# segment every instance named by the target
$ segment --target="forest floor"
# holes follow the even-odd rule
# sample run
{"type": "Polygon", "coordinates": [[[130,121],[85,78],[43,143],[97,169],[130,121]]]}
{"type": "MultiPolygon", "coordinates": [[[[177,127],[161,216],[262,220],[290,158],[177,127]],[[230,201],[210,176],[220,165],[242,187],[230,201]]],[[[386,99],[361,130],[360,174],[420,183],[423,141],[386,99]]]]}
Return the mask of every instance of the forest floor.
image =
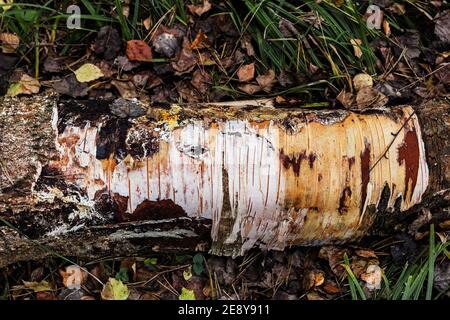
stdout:
{"type": "MultiPolygon", "coordinates": [[[[68,7],[68,1],[32,1],[0,0],[0,95],[30,95],[50,90],[75,99],[139,99],[152,105],[168,105],[174,103],[213,102],[272,97],[278,105],[317,108],[342,108],[356,110],[402,104],[418,104],[433,99],[448,99],[450,79],[450,11],[447,1],[378,0],[366,1],[321,0],[313,1],[212,1],[171,0],[167,1],[101,1],[79,0],[79,6],[68,7]]],[[[292,248],[283,252],[264,252],[256,250],[235,259],[204,254],[154,254],[144,257],[107,257],[97,260],[70,257],[20,262],[0,270],[0,299],[62,299],[106,300],[209,299],[441,299],[450,297],[450,255],[449,251],[450,217],[448,207],[446,219],[434,225],[426,211],[409,218],[410,223],[401,227],[390,237],[367,238],[358,243],[336,246],[292,248]]]]}

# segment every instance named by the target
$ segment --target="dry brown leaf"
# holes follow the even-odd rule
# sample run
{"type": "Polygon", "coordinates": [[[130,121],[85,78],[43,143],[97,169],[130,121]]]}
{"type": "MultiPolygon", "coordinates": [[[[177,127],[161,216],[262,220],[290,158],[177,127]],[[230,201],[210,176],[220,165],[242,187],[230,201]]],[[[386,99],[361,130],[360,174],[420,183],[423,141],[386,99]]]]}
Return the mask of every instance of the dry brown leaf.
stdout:
{"type": "Polygon", "coordinates": [[[130,40],[127,42],[126,53],[127,56],[130,61],[151,62],[152,58],[152,52],[150,46],[145,42],[141,40],[130,40]]]}
{"type": "Polygon", "coordinates": [[[355,252],[358,256],[366,258],[377,258],[377,256],[373,250],[367,249],[358,249],[360,250],[355,250],[355,252]]]}
{"type": "Polygon", "coordinates": [[[450,229],[450,220],[445,220],[447,221],[444,221],[440,223],[439,222],[439,227],[441,227],[443,229],[450,229]]]}
{"type": "Polygon", "coordinates": [[[244,82],[251,81],[254,77],[255,67],[254,63],[249,63],[251,64],[243,65],[238,69],[237,74],[238,77],[240,82],[244,82]]]}
{"type": "Polygon", "coordinates": [[[244,85],[239,85],[238,88],[242,91],[246,93],[251,95],[259,91],[261,91],[261,87],[259,85],[251,84],[242,84],[244,85]]]}
{"type": "Polygon", "coordinates": [[[152,24],[152,20],[150,15],[149,17],[144,20],[143,23],[144,26],[147,31],[150,30],[152,24]]]}
{"type": "Polygon", "coordinates": [[[210,4],[209,0],[203,0],[203,3],[200,5],[191,5],[193,4],[187,5],[189,11],[193,14],[200,16],[209,11],[212,7],[211,2],[210,4]]]}
{"type": "Polygon", "coordinates": [[[135,87],[131,81],[124,81],[112,80],[111,83],[119,92],[122,98],[129,99],[138,97],[136,92],[135,87]]]}
{"type": "Polygon", "coordinates": [[[391,35],[391,31],[389,22],[385,19],[383,21],[383,29],[386,36],[389,37],[391,35]]]}
{"type": "Polygon", "coordinates": [[[32,77],[26,74],[22,74],[21,78],[20,78],[19,82],[11,84],[6,94],[8,96],[16,96],[21,94],[25,94],[29,95],[38,93],[40,89],[40,85],[39,81],[32,77]]]}
{"type": "Polygon", "coordinates": [[[61,270],[60,269],[60,274],[62,277],[64,286],[70,289],[80,289],[82,284],[84,284],[87,279],[87,273],[80,268],[80,266],[76,265],[70,265],[65,268],[65,271],[61,270]]]}
{"type": "Polygon", "coordinates": [[[14,53],[15,51],[18,47],[20,43],[20,40],[18,36],[14,34],[10,33],[0,33],[0,41],[3,53],[14,53]]]}
{"type": "Polygon", "coordinates": [[[177,56],[174,62],[172,62],[172,66],[174,70],[175,70],[177,75],[179,75],[190,72],[192,71],[196,64],[196,59],[190,47],[190,43],[187,37],[185,37],[184,36],[182,49],[177,56]]]}
{"type": "Polygon", "coordinates": [[[353,105],[354,101],[354,96],[351,92],[347,92],[344,90],[342,90],[338,95],[336,98],[345,108],[349,108],[353,105]]]}
{"type": "Polygon", "coordinates": [[[207,44],[208,38],[205,33],[201,30],[200,30],[191,44],[191,49],[200,49],[205,48],[206,44],[207,44]]]}
{"type": "Polygon", "coordinates": [[[258,83],[262,90],[268,93],[272,90],[273,86],[277,81],[275,79],[275,73],[271,68],[266,74],[258,76],[256,78],[257,83],[258,83]]]}
{"type": "Polygon", "coordinates": [[[210,74],[206,72],[199,69],[195,71],[194,72],[192,78],[191,83],[200,93],[205,94],[209,89],[212,83],[212,78],[210,74]]]}
{"type": "Polygon", "coordinates": [[[341,290],[336,286],[332,283],[330,282],[326,282],[322,287],[325,292],[329,294],[335,294],[340,293],[341,290]]]}
{"type": "Polygon", "coordinates": [[[358,58],[360,58],[362,55],[363,54],[360,46],[362,43],[363,42],[359,39],[351,39],[350,42],[352,44],[354,51],[354,55],[358,58]]]}
{"type": "Polygon", "coordinates": [[[356,106],[360,109],[365,109],[370,107],[375,108],[381,107],[385,105],[388,101],[388,98],[382,93],[378,91],[373,88],[367,87],[362,87],[358,92],[356,98],[356,106]]]}

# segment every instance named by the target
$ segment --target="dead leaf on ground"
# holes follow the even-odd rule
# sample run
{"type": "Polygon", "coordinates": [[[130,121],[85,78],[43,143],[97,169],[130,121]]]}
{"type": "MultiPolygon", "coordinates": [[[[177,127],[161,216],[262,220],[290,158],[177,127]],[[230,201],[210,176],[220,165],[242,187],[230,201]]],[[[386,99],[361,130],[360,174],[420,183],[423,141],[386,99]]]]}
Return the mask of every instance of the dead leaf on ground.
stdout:
{"type": "Polygon", "coordinates": [[[174,62],[171,64],[177,75],[179,75],[190,72],[192,71],[196,64],[196,59],[190,47],[190,43],[187,37],[184,37],[183,42],[182,49],[176,58],[174,62]]]}
{"type": "Polygon", "coordinates": [[[127,299],[129,295],[129,290],[127,286],[122,283],[122,281],[113,278],[109,278],[108,282],[104,285],[103,289],[101,292],[101,296],[103,300],[127,300],[127,299]]]}
{"type": "Polygon", "coordinates": [[[38,282],[24,281],[23,282],[25,288],[28,289],[32,290],[37,293],[38,292],[49,291],[53,291],[53,289],[48,281],[43,280],[43,281],[38,282]]]}
{"type": "Polygon", "coordinates": [[[152,60],[152,52],[150,46],[145,42],[141,40],[130,40],[127,42],[126,53],[127,56],[130,61],[151,62],[152,60]]]}
{"type": "Polygon", "coordinates": [[[359,249],[354,252],[359,256],[365,258],[377,258],[377,256],[373,250],[367,249],[359,249]]]}
{"type": "Polygon", "coordinates": [[[81,285],[85,283],[87,279],[87,275],[86,271],[82,270],[79,265],[71,265],[66,267],[64,271],[60,269],[60,274],[62,277],[64,286],[70,289],[80,289],[81,285]]]}
{"type": "Polygon", "coordinates": [[[57,300],[57,299],[54,293],[52,292],[45,291],[41,291],[36,293],[36,299],[39,300],[57,300]]]}
{"type": "Polygon", "coordinates": [[[366,282],[365,283],[366,288],[371,291],[382,288],[381,287],[382,275],[382,269],[377,265],[370,264],[367,268],[365,272],[361,274],[361,279],[366,282]]]}
{"type": "Polygon", "coordinates": [[[84,83],[90,82],[98,79],[104,76],[104,75],[100,69],[95,65],[90,63],[86,63],[74,71],[76,78],[79,82],[84,83]]]}
{"type": "Polygon", "coordinates": [[[351,39],[350,42],[352,45],[353,46],[354,54],[357,58],[361,58],[362,54],[363,54],[361,49],[361,45],[362,43],[361,39],[351,39]]]}
{"type": "Polygon", "coordinates": [[[254,63],[249,63],[251,64],[243,65],[238,69],[237,74],[238,77],[240,82],[246,82],[251,81],[254,77],[255,67],[254,63]]]}
{"type": "Polygon", "coordinates": [[[388,98],[382,93],[373,88],[367,87],[362,87],[358,92],[356,96],[356,107],[361,110],[364,109],[371,107],[372,108],[378,108],[384,106],[388,102],[388,98]]]}
{"type": "Polygon", "coordinates": [[[209,89],[212,83],[212,78],[210,74],[206,72],[199,69],[197,69],[193,74],[192,78],[191,83],[200,93],[205,94],[209,89]]]}
{"type": "Polygon", "coordinates": [[[118,90],[121,97],[127,99],[136,98],[137,94],[136,89],[134,85],[131,81],[124,81],[112,80],[111,83],[118,90]]]}
{"type": "Polygon", "coordinates": [[[242,91],[250,95],[251,95],[257,92],[261,91],[261,87],[259,85],[251,84],[242,84],[244,85],[239,85],[238,88],[242,91]]]}
{"type": "Polygon", "coordinates": [[[182,99],[188,102],[192,103],[196,103],[201,101],[201,100],[197,92],[192,84],[186,80],[183,80],[176,83],[176,88],[178,93],[182,99]]]}
{"type": "Polygon", "coordinates": [[[354,95],[350,92],[345,91],[345,89],[343,89],[338,95],[336,98],[345,108],[351,108],[354,103],[354,95]]]}
{"type": "Polygon", "coordinates": [[[204,32],[201,29],[197,34],[195,38],[192,42],[191,45],[191,49],[201,49],[206,47],[208,43],[208,38],[204,32]]]}
{"type": "Polygon", "coordinates": [[[152,19],[150,15],[149,17],[144,20],[143,21],[144,28],[148,31],[151,29],[152,21],[152,19]]]}
{"type": "Polygon", "coordinates": [[[19,81],[10,85],[6,94],[8,96],[16,96],[21,94],[25,94],[29,95],[38,93],[40,89],[40,85],[39,81],[32,77],[27,74],[22,74],[19,81]]]}
{"type": "Polygon", "coordinates": [[[450,229],[450,220],[445,220],[447,221],[444,221],[440,223],[439,222],[439,227],[443,229],[450,229]]]}
{"type": "Polygon", "coordinates": [[[0,33],[0,44],[2,48],[2,52],[5,53],[14,53],[20,44],[20,40],[18,36],[16,34],[10,33],[0,33]]]}
{"type": "Polygon", "coordinates": [[[339,287],[338,287],[334,284],[328,281],[322,286],[322,287],[325,292],[329,294],[337,294],[341,291],[339,287]]]}
{"type": "Polygon", "coordinates": [[[253,56],[255,55],[255,51],[253,46],[251,42],[251,37],[247,34],[246,34],[242,37],[241,42],[241,48],[246,50],[247,57],[248,56],[253,56]]]}
{"type": "Polygon", "coordinates": [[[74,98],[87,96],[89,88],[88,87],[85,83],[82,83],[78,82],[74,74],[72,74],[72,75],[54,82],[52,86],[58,93],[70,96],[74,98]]]}
{"type": "Polygon", "coordinates": [[[328,260],[329,265],[334,274],[339,277],[345,274],[345,270],[342,266],[343,259],[344,253],[348,253],[348,250],[346,249],[330,246],[324,246],[320,249],[319,254],[320,258],[328,260]]]}
{"type": "Polygon", "coordinates": [[[203,3],[199,5],[192,5],[194,4],[187,5],[188,9],[192,14],[197,14],[195,15],[200,16],[209,11],[212,7],[211,2],[210,4],[209,0],[203,0],[203,3]]]}
{"type": "Polygon", "coordinates": [[[258,76],[256,78],[257,83],[258,83],[262,90],[268,93],[271,91],[275,83],[277,82],[275,78],[275,73],[271,68],[266,74],[258,76]]]}
{"type": "Polygon", "coordinates": [[[121,51],[122,41],[118,31],[110,26],[103,26],[97,34],[94,45],[95,54],[103,56],[107,60],[111,60],[117,57],[121,51]]]}
{"type": "Polygon", "coordinates": [[[391,30],[389,22],[385,19],[383,21],[383,29],[386,36],[389,37],[391,34],[391,30]]]}
{"type": "Polygon", "coordinates": [[[119,56],[114,60],[114,64],[118,67],[121,72],[122,70],[127,72],[132,70],[140,65],[140,63],[138,62],[132,62],[125,56],[119,56]]]}
{"type": "Polygon", "coordinates": [[[435,27],[434,32],[435,34],[439,39],[440,40],[444,42],[450,42],[450,10],[446,10],[446,11],[440,13],[434,18],[435,22],[435,27]]]}

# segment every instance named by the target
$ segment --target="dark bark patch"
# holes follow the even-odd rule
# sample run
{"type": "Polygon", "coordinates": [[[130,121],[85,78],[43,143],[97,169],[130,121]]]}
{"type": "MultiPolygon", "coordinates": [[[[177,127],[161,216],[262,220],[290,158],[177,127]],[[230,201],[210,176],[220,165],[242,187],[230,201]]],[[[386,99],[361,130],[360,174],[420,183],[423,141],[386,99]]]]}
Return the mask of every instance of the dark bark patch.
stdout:
{"type": "Polygon", "coordinates": [[[341,214],[347,213],[350,202],[352,193],[350,186],[346,186],[342,192],[340,197],[339,202],[338,212],[341,214]]]}
{"type": "Polygon", "coordinates": [[[300,168],[301,164],[302,161],[307,159],[306,151],[299,153],[297,157],[293,154],[292,157],[290,157],[284,153],[283,147],[280,151],[280,159],[285,169],[292,167],[292,169],[296,176],[298,176],[300,172],[300,168]]]}
{"type": "Polygon", "coordinates": [[[366,200],[367,194],[367,186],[369,182],[370,176],[370,143],[365,140],[365,147],[364,151],[360,154],[361,162],[361,201],[360,208],[361,212],[359,213],[363,214],[364,204],[366,200]]]}

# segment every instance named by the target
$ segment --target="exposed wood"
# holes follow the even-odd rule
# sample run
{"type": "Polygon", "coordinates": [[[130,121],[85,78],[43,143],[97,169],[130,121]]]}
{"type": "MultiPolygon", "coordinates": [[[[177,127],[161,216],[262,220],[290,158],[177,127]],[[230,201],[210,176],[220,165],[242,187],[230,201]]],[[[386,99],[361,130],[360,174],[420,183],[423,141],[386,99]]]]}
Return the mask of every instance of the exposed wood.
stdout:
{"type": "Polygon", "coordinates": [[[117,111],[106,101],[62,101],[50,94],[26,98],[0,98],[0,217],[20,229],[21,235],[6,225],[0,228],[0,266],[20,260],[42,257],[52,253],[35,245],[39,243],[63,255],[93,256],[143,254],[149,251],[210,250],[214,253],[239,255],[254,247],[280,250],[292,245],[312,245],[353,241],[373,230],[378,220],[418,210],[422,203],[437,204],[437,209],[448,205],[450,173],[449,126],[449,104],[433,103],[417,107],[404,106],[356,113],[344,110],[282,109],[263,103],[175,106],[164,108],[151,107],[135,102],[117,111]],[[147,109],[147,115],[135,118],[123,117],[124,111],[133,116],[133,108],[147,109]]]}

